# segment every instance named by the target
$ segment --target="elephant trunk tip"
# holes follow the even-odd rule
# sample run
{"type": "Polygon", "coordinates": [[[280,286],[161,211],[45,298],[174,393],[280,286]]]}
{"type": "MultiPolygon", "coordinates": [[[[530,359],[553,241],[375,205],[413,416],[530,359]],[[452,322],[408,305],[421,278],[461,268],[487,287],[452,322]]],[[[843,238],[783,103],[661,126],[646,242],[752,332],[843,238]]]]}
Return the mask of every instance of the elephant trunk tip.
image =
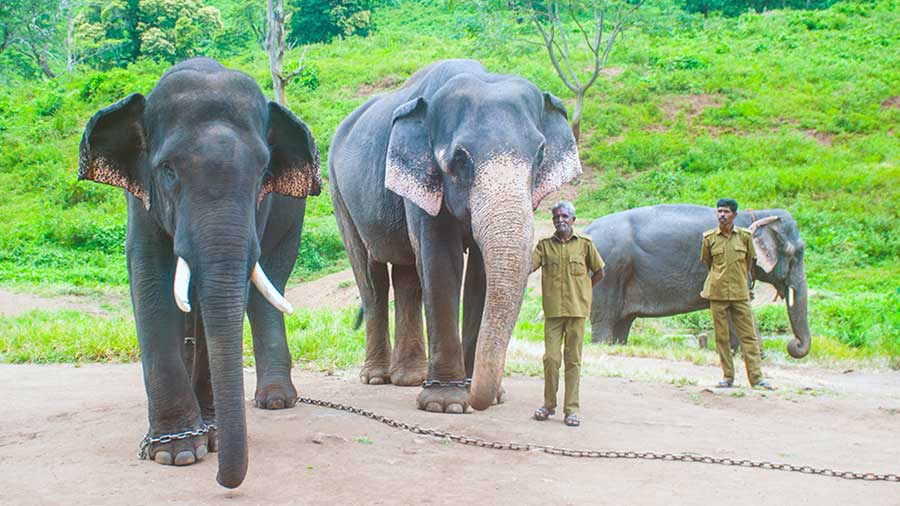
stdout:
{"type": "Polygon", "coordinates": [[[799,339],[793,339],[788,343],[787,348],[789,354],[792,358],[799,359],[805,357],[809,353],[810,349],[810,344],[808,339],[806,343],[802,343],[799,339]]]}
{"type": "Polygon", "coordinates": [[[468,401],[471,407],[476,410],[481,411],[487,410],[493,403],[496,398],[496,389],[494,386],[485,384],[489,382],[483,382],[473,381],[470,389],[468,401]]]}
{"type": "Polygon", "coordinates": [[[233,472],[223,471],[220,463],[220,469],[217,475],[217,482],[222,486],[226,488],[233,489],[241,485],[244,480],[246,473],[246,466],[241,470],[236,470],[233,472]]]}

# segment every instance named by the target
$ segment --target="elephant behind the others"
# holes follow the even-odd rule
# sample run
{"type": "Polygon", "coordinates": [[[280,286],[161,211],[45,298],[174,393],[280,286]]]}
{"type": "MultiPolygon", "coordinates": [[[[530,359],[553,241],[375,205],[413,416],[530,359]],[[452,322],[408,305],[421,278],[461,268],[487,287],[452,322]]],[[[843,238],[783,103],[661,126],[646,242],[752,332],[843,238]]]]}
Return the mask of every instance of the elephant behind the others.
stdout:
{"type": "MultiPolygon", "coordinates": [[[[708,271],[700,258],[703,231],[717,227],[715,209],[694,205],[679,204],[642,207],[605,216],[594,221],[584,230],[592,239],[606,262],[606,274],[601,283],[594,287],[591,317],[593,342],[626,343],[631,326],[636,318],[668,316],[709,308],[708,302],[699,296],[708,271]]],[[[804,246],[795,220],[785,209],[739,212],[734,225],[751,229],[758,258],[751,272],[755,279],[773,285],[780,296],[784,298],[795,339],[788,343],[788,353],[795,358],[801,358],[809,352],[811,339],[807,319],[808,290],[805,273],[804,246]]]]}

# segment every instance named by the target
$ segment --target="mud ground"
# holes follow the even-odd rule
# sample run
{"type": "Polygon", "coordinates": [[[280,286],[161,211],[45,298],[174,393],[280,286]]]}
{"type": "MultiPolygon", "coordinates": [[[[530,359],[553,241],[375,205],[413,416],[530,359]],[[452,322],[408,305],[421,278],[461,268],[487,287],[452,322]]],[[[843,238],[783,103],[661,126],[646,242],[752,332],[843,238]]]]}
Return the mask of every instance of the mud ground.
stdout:
{"type": "MultiPolygon", "coordinates": [[[[405,432],[351,414],[305,405],[282,411],[262,411],[247,404],[250,466],[246,480],[239,489],[226,490],[215,483],[217,465],[213,454],[197,464],[179,469],[136,459],[137,446],[148,425],[139,364],[80,366],[0,365],[0,505],[99,505],[342,504],[391,505],[425,504],[594,505],[708,504],[751,505],[900,505],[900,483],[871,483],[790,473],[693,463],[566,458],[535,452],[507,452],[465,446],[405,432]]],[[[803,366],[769,366],[766,372],[780,389],[772,392],[709,389],[718,377],[718,368],[664,360],[603,356],[604,376],[585,377],[582,384],[582,427],[566,428],[558,416],[544,423],[530,420],[531,411],[541,403],[542,382],[539,378],[509,377],[503,381],[510,400],[486,411],[457,415],[437,415],[414,409],[418,388],[360,385],[353,370],[330,375],[296,370],[293,377],[301,395],[352,404],[399,420],[486,439],[584,449],[647,450],[794,463],[836,469],[900,474],[900,373],[878,370],[842,372],[803,366]],[[696,385],[678,385],[659,381],[662,374],[676,375],[696,385]]],[[[246,370],[246,398],[252,394],[254,371],[246,370]]]]}

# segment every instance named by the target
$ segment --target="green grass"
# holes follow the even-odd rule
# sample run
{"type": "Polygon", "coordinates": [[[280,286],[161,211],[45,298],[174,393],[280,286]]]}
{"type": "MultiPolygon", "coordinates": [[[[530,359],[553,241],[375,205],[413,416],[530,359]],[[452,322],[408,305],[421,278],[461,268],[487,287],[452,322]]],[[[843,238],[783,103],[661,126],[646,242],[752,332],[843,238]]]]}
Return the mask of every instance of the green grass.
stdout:
{"type": "MultiPolygon", "coordinates": [[[[805,241],[813,343],[812,360],[886,360],[900,368],[900,256],[900,108],[888,100],[900,95],[900,4],[895,0],[840,2],[823,11],[778,11],[727,18],[686,15],[668,1],[650,2],[611,53],[609,65],[622,73],[603,77],[588,93],[583,117],[581,155],[589,172],[576,203],[581,221],[638,206],[679,202],[709,204],[725,194],[737,198],[744,208],[787,208],[796,218],[805,241]]],[[[82,70],[51,81],[23,81],[8,76],[0,93],[0,284],[25,289],[94,292],[127,286],[124,252],[125,208],[120,189],[74,180],[80,132],[93,112],[133,92],[147,93],[167,66],[143,60],[126,69],[82,70]]],[[[572,104],[572,96],[560,83],[541,48],[494,40],[473,25],[473,10],[463,1],[450,11],[444,2],[404,1],[375,12],[378,33],[310,47],[306,58],[315,65],[318,82],[294,82],[288,88],[288,103],[314,132],[325,166],[332,135],[342,119],[375,91],[396,86],[422,66],[441,58],[476,57],[494,71],[520,74],[572,104]]],[[[125,346],[129,325],[124,316],[99,321],[74,314],[36,315],[1,320],[4,344],[4,361],[134,360],[133,346],[125,346]],[[84,343],[72,336],[88,330],[100,337],[84,343]],[[24,329],[39,335],[31,344],[24,329]]],[[[308,280],[347,266],[327,194],[308,199],[303,242],[291,282],[308,280]]],[[[316,367],[350,363],[359,357],[350,349],[329,356],[327,349],[362,340],[340,331],[339,315],[311,312],[305,330],[297,327],[291,353],[316,367]],[[314,333],[326,328],[334,335],[316,349],[314,333]]],[[[638,324],[630,345],[609,352],[638,355],[665,354],[691,361],[708,361],[707,354],[663,335],[657,324],[638,324]]],[[[266,54],[250,50],[222,61],[253,76],[267,94],[272,94],[266,54]]],[[[539,302],[528,299],[515,330],[516,339],[540,340],[539,302]]],[[[766,308],[757,316],[766,333],[783,334],[787,327],[783,311],[766,308]]],[[[709,327],[702,312],[665,323],[684,328],[709,327]]],[[[783,342],[766,342],[773,354],[783,353],[783,342]]],[[[288,319],[288,326],[305,321],[302,314],[288,319]]],[[[286,56],[289,63],[302,52],[296,47],[286,56]]],[[[511,30],[529,33],[524,25],[511,30]]]]}

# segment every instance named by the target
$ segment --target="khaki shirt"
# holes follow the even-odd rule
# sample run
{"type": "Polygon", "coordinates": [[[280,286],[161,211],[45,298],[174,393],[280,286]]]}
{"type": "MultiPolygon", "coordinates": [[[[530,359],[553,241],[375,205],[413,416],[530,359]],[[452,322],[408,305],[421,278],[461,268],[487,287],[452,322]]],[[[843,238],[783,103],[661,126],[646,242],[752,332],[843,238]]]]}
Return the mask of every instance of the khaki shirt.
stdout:
{"type": "Polygon", "coordinates": [[[554,236],[543,239],[538,243],[533,252],[533,270],[542,267],[542,302],[545,318],[566,317],[589,317],[592,285],[591,275],[602,270],[605,265],[591,240],[573,232],[572,237],[564,243],[554,236]]]}
{"type": "Polygon", "coordinates": [[[700,296],[706,299],[711,300],[733,301],[749,299],[748,274],[748,262],[752,265],[752,261],[756,258],[751,232],[744,228],[734,227],[732,233],[727,237],[717,228],[704,232],[701,255],[701,259],[705,262],[709,261],[711,266],[700,296]]]}

